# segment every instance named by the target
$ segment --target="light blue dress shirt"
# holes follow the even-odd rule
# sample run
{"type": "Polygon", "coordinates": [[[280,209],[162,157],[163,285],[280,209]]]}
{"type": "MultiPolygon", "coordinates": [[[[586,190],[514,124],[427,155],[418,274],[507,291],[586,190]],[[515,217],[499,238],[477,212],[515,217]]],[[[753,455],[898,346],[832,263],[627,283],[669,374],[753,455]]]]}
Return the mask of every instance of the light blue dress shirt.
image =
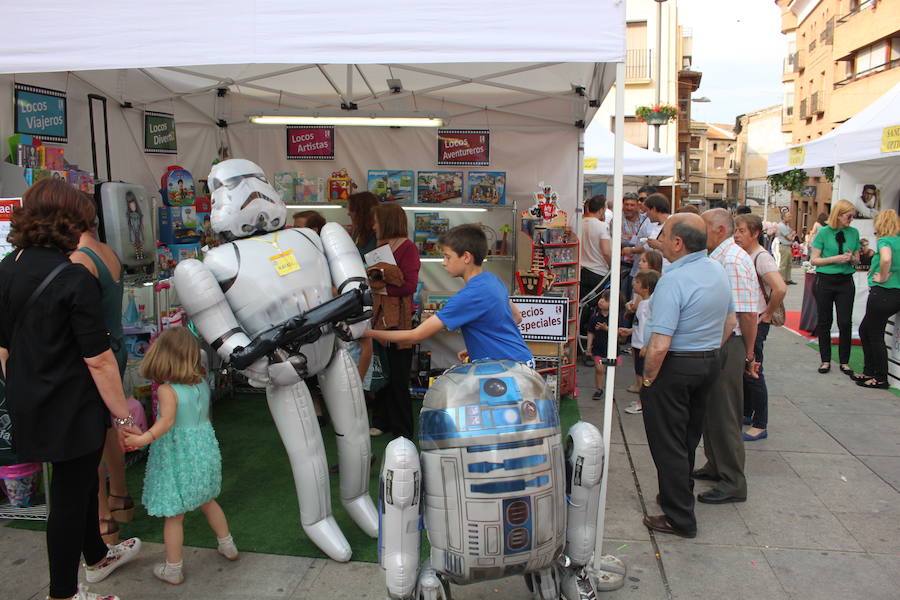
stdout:
{"type": "Polygon", "coordinates": [[[733,312],[733,302],[729,283],[723,267],[717,262],[709,258],[705,250],[689,254],[671,263],[659,281],[651,298],[650,332],[671,336],[670,350],[681,351],[706,351],[720,348],[724,329],[725,320],[729,312],[733,312]]]}

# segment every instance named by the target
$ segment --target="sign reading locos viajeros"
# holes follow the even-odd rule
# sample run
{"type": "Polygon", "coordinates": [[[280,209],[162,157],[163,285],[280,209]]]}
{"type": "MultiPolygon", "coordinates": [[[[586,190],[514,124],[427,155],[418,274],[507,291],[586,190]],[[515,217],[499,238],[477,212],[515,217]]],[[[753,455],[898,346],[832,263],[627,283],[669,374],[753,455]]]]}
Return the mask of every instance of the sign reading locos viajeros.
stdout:
{"type": "Polygon", "coordinates": [[[173,114],[153,111],[144,111],[144,152],[156,154],[177,154],[177,146],[176,131],[173,114]]]}
{"type": "Polygon", "coordinates": [[[67,103],[65,91],[54,90],[16,83],[14,87],[15,113],[15,133],[27,134],[46,142],[67,143],[67,103]]]}

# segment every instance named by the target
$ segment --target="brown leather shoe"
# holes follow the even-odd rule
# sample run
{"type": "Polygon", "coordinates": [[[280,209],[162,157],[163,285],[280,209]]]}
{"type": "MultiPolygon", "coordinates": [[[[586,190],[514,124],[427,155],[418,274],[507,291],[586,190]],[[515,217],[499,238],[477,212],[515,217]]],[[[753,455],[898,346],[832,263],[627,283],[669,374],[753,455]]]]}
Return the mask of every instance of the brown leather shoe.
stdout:
{"type": "Polygon", "coordinates": [[[696,538],[696,531],[692,532],[688,532],[677,529],[670,525],[665,515],[656,515],[652,516],[644,516],[642,523],[649,529],[663,533],[673,534],[685,538],[696,538]]]}

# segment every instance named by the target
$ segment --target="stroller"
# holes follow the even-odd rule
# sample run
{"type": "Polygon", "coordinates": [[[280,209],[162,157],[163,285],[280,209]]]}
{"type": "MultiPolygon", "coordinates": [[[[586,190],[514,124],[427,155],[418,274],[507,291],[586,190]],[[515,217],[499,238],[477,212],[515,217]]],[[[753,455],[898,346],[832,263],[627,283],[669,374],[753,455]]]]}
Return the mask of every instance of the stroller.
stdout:
{"type": "Polygon", "coordinates": [[[608,272],[598,284],[579,299],[578,308],[578,318],[579,328],[577,338],[578,349],[579,353],[582,357],[582,361],[585,366],[591,366],[594,364],[587,347],[587,325],[590,318],[591,312],[596,305],[599,297],[602,292],[610,287],[610,275],[608,272]]]}

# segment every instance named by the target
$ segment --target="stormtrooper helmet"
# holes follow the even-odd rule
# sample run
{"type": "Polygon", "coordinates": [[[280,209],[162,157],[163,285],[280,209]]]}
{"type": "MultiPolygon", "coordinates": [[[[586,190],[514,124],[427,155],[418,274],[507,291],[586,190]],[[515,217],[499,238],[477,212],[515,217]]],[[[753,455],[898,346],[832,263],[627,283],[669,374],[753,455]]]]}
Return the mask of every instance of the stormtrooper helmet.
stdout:
{"type": "Polygon", "coordinates": [[[208,177],[208,183],[211,195],[211,223],[213,230],[230,239],[247,237],[281,229],[285,223],[287,215],[287,209],[280,196],[268,181],[262,169],[253,162],[243,159],[231,159],[215,164],[208,177]]]}

